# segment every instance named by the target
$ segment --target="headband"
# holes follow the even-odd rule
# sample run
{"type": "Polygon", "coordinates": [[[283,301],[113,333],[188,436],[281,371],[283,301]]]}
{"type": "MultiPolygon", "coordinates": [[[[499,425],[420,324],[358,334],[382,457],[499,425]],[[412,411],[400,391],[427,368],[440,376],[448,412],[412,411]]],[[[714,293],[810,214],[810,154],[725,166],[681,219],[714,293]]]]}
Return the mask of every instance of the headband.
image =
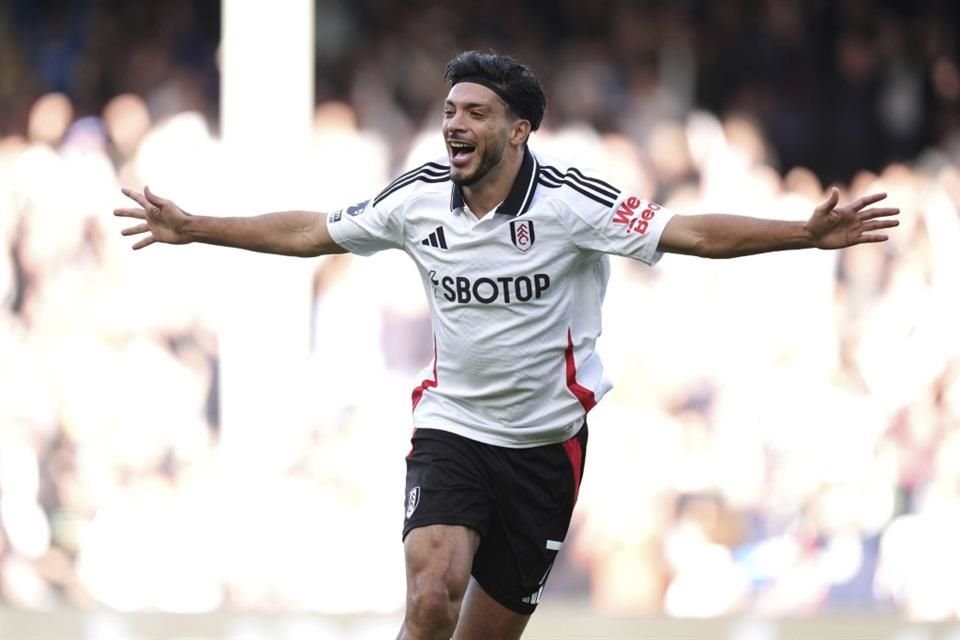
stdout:
{"type": "Polygon", "coordinates": [[[529,113],[517,104],[516,100],[506,91],[487,78],[480,76],[469,76],[458,79],[453,85],[465,82],[478,84],[486,87],[498,95],[507,105],[513,111],[522,118],[528,120],[533,124],[533,119],[529,113]]]}

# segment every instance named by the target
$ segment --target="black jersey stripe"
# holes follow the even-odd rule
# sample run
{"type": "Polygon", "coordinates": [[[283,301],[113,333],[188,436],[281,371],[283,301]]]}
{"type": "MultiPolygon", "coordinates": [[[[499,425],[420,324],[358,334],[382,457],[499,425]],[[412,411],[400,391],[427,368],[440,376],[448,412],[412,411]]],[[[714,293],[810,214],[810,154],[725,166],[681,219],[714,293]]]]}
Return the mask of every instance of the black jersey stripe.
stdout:
{"type": "Polygon", "coordinates": [[[396,178],[383,189],[382,191],[389,189],[401,181],[406,179],[419,172],[423,171],[435,173],[437,171],[449,171],[449,166],[431,162],[427,162],[402,174],[396,178]]]}
{"type": "Polygon", "coordinates": [[[383,200],[395,192],[405,187],[417,182],[432,183],[442,183],[450,180],[449,175],[437,176],[426,174],[418,174],[411,177],[402,182],[395,185],[391,188],[387,189],[374,199],[374,205],[378,204],[383,200]]]}
{"type": "Polygon", "coordinates": [[[431,166],[424,165],[410,172],[409,171],[393,181],[382,190],[381,194],[404,182],[406,182],[419,175],[427,175],[435,177],[439,177],[449,175],[449,166],[434,166],[430,163],[431,166]]]}
{"type": "Polygon", "coordinates": [[[589,189],[597,193],[598,195],[616,200],[620,193],[618,189],[612,187],[606,188],[600,185],[602,181],[584,177],[582,173],[578,170],[571,168],[564,172],[552,166],[543,166],[542,168],[547,171],[549,176],[560,181],[573,181],[578,183],[584,188],[589,189]]]}
{"type": "Polygon", "coordinates": [[[562,186],[563,181],[548,175],[541,173],[538,177],[538,183],[544,184],[553,188],[562,186]]]}
{"type": "MultiPolygon", "coordinates": [[[[581,178],[582,173],[574,169],[562,172],[555,167],[545,165],[540,168],[547,172],[550,177],[560,181],[571,181],[576,182],[584,188],[594,191],[597,195],[615,200],[619,197],[620,191],[611,187],[610,190],[596,184],[593,184],[592,179],[581,178]]],[[[595,182],[602,182],[598,180],[595,182]]]]}
{"type": "Polygon", "coordinates": [[[558,178],[541,172],[541,178],[554,181],[552,187],[557,187],[563,185],[569,186],[578,192],[594,200],[611,206],[616,200],[618,196],[605,192],[600,192],[578,181],[571,176],[565,175],[558,178]]]}
{"type": "Polygon", "coordinates": [[[538,183],[548,188],[555,189],[566,186],[574,190],[588,198],[604,206],[612,208],[616,202],[608,200],[589,191],[570,181],[564,181],[560,183],[554,183],[540,177],[538,183]]]}
{"type": "Polygon", "coordinates": [[[402,183],[406,182],[421,174],[437,177],[444,175],[449,176],[449,166],[437,164],[439,163],[428,162],[413,169],[401,175],[388,184],[374,199],[376,204],[386,193],[402,183]]]}
{"type": "Polygon", "coordinates": [[[585,189],[576,183],[570,180],[564,180],[560,181],[542,174],[538,179],[538,183],[549,188],[559,188],[563,186],[569,187],[590,199],[609,208],[613,208],[616,200],[609,200],[602,197],[591,191],[585,189]]]}
{"type": "Polygon", "coordinates": [[[570,166],[569,171],[576,174],[578,176],[584,181],[598,185],[598,187],[603,187],[615,193],[617,198],[621,194],[621,190],[614,186],[604,181],[594,177],[585,175],[578,169],[570,166]]]}
{"type": "Polygon", "coordinates": [[[403,181],[397,183],[381,192],[374,200],[374,206],[378,205],[382,200],[399,190],[416,182],[435,183],[442,183],[450,180],[449,172],[442,175],[436,175],[428,173],[420,173],[410,176],[403,181]]]}

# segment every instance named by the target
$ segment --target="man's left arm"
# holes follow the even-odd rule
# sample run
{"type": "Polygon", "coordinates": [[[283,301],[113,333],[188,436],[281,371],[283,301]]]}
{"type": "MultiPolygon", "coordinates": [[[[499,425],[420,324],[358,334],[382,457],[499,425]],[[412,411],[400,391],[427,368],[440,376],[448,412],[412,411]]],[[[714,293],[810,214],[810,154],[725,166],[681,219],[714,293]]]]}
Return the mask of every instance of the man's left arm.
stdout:
{"type": "Polygon", "coordinates": [[[837,249],[864,243],[883,242],[889,237],[880,231],[899,225],[893,217],[899,213],[899,208],[870,206],[884,199],[886,194],[880,193],[864,196],[839,207],[839,191],[834,187],[825,201],[816,207],[808,221],[783,221],[724,214],[674,215],[669,221],[659,240],[658,251],[684,254],[710,258],[728,258],[775,251],[808,248],[837,249]]]}

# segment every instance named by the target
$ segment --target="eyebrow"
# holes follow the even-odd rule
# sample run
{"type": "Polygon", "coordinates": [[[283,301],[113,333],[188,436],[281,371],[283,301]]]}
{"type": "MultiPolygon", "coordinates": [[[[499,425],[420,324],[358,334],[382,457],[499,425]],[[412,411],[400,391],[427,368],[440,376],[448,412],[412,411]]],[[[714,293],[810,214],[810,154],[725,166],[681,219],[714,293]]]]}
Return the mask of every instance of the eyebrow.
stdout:
{"type": "MultiPolygon", "coordinates": [[[[492,105],[488,103],[480,102],[472,102],[466,103],[458,106],[460,106],[465,109],[485,109],[489,110],[492,109],[492,105]]],[[[444,104],[447,106],[457,107],[458,105],[451,100],[447,99],[444,104]]]]}

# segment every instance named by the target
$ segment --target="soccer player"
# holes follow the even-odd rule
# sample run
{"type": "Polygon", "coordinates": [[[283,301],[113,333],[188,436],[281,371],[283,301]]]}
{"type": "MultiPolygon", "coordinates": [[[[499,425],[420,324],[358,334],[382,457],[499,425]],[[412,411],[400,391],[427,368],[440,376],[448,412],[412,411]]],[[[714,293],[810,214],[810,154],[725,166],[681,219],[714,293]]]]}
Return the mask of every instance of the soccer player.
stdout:
{"type": "Polygon", "coordinates": [[[595,344],[601,328],[601,308],[609,271],[607,253],[630,257],[652,265],[667,251],[716,259],[801,248],[835,249],[888,239],[881,231],[896,226],[897,208],[871,207],[886,195],[871,194],[839,207],[835,188],[806,221],[787,222],[724,214],[680,215],[570,166],[555,165],[529,148],[529,136],[540,127],[546,104],[543,89],[529,69],[506,56],[464,52],[445,68],[449,87],[441,125],[447,156],[401,175],[375,197],[327,214],[295,210],[250,217],[210,217],[190,214],[146,188],[143,193],[123,189],[140,207],[117,209],[115,215],[139,220],[121,234],[138,237],[134,250],[158,242],[176,244],[200,242],[271,253],[305,257],[347,252],[366,255],[392,247],[406,252],[419,269],[432,314],[434,355],[413,395],[413,447],[407,458],[406,502],[403,536],[407,575],[407,599],[400,639],[518,639],[539,600],[557,552],[565,539],[583,471],[587,440],[586,414],[609,389],[595,344]]]}

